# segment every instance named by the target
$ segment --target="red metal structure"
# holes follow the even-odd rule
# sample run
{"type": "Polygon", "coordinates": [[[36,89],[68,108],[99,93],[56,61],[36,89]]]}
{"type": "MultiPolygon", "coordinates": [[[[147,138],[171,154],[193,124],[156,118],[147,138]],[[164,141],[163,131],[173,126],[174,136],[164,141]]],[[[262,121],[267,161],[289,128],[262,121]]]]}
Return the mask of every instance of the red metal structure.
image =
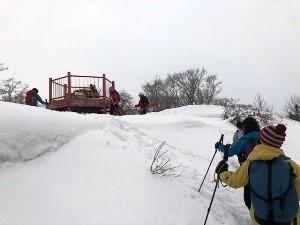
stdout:
{"type": "Polygon", "coordinates": [[[59,111],[69,111],[83,113],[106,113],[109,108],[109,87],[115,87],[115,82],[108,80],[104,74],[101,76],[90,76],[74,75],[69,72],[68,71],[67,75],[56,79],[49,78],[49,105],[46,107],[49,109],[59,111]],[[92,85],[95,88],[91,89],[92,85]]]}

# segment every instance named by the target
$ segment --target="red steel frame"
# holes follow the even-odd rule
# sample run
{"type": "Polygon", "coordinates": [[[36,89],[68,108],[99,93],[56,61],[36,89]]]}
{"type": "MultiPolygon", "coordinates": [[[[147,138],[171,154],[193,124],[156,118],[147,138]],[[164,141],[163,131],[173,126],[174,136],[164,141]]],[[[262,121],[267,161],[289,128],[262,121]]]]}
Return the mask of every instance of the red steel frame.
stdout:
{"type": "Polygon", "coordinates": [[[90,76],[74,75],[69,72],[68,71],[67,75],[56,79],[49,78],[49,104],[47,108],[52,110],[63,111],[71,111],[83,113],[106,113],[108,108],[109,100],[109,95],[108,91],[109,87],[115,87],[115,82],[110,80],[106,78],[105,73],[101,76],[90,76]],[[79,96],[75,94],[81,91],[89,90],[89,84],[93,84],[96,88],[98,90],[99,96],[95,97],[87,97],[83,95],[79,96]]]}

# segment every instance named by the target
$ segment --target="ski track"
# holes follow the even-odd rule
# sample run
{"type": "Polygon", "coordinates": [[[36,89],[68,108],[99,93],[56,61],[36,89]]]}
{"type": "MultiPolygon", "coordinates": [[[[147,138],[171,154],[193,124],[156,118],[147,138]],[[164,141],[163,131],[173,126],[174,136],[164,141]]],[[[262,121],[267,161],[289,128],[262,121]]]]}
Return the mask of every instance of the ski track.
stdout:
{"type": "MultiPolygon", "coordinates": [[[[14,132],[15,140],[5,139],[5,132],[1,132],[0,135],[4,141],[0,143],[2,149],[18,149],[8,154],[6,150],[0,154],[1,162],[10,162],[26,161],[38,158],[49,152],[55,151],[73,139],[89,132],[104,132],[110,137],[115,137],[119,143],[115,143],[111,140],[106,140],[104,143],[109,146],[113,146],[118,152],[125,148],[134,154],[139,155],[148,167],[150,172],[150,168],[155,152],[164,140],[147,134],[139,129],[131,122],[122,117],[114,117],[106,115],[102,116],[96,115],[83,115],[86,117],[85,126],[81,123],[74,127],[73,123],[76,123],[76,117],[82,121],[82,115],[72,114],[71,119],[64,113],[62,118],[68,118],[64,124],[55,123],[48,125],[53,131],[53,126],[57,126],[56,132],[48,134],[47,129],[41,128],[37,125],[32,128],[36,131],[30,133],[28,137],[24,138],[24,134],[28,128],[26,122],[19,130],[14,132]],[[73,128],[65,129],[71,122],[73,128]]],[[[213,172],[218,160],[214,160],[204,182],[200,194],[198,190],[206,172],[207,171],[199,171],[196,167],[190,166],[192,161],[196,165],[205,162],[208,168],[209,164],[214,153],[203,155],[196,154],[190,150],[177,147],[167,141],[161,150],[161,153],[167,151],[163,158],[170,158],[171,167],[176,166],[181,164],[181,166],[167,172],[165,176],[171,179],[175,179],[181,183],[187,196],[193,201],[195,201],[200,211],[207,211],[214,189],[213,176],[213,172]],[[173,173],[180,176],[172,176],[173,173]]],[[[236,190],[221,187],[217,190],[207,224],[210,224],[210,217],[215,218],[211,221],[218,221],[222,224],[226,224],[226,221],[233,221],[232,225],[246,224],[250,224],[250,218],[245,221],[245,217],[238,215],[244,215],[248,213],[243,201],[242,192],[242,188],[239,194],[238,206],[234,208],[226,207],[226,202],[232,201],[232,197],[238,194],[233,194],[236,190]],[[224,219],[224,210],[228,216],[224,219]],[[235,217],[229,219],[228,217],[235,217]]],[[[213,120],[211,123],[216,125],[216,116],[209,114],[197,114],[192,118],[181,118],[177,112],[173,112],[172,116],[180,117],[179,124],[170,124],[174,127],[181,127],[181,129],[200,129],[210,126],[210,121],[204,120],[200,117],[209,117],[213,120]]],[[[156,116],[158,119],[158,130],[160,120],[164,120],[165,115],[162,113],[156,116]]],[[[231,161],[230,166],[237,167],[238,165],[231,161]]],[[[233,134],[228,131],[225,135],[231,137],[233,134]]],[[[11,163],[8,163],[4,166],[10,167],[11,163]]],[[[141,119],[146,117],[137,117],[136,120],[141,119]]],[[[224,121],[219,121],[221,127],[224,121]]],[[[46,111],[46,113],[58,113],[56,112],[50,112],[46,111]]],[[[163,123],[161,127],[166,126],[163,123]]]]}
{"type": "MultiPolygon", "coordinates": [[[[204,159],[207,163],[207,169],[212,158],[196,155],[190,151],[186,151],[166,143],[161,149],[161,153],[168,151],[165,155],[165,158],[170,158],[173,167],[182,163],[182,165],[169,173],[165,174],[169,177],[171,172],[181,176],[171,178],[180,181],[185,188],[186,195],[190,197],[192,200],[196,201],[198,206],[205,211],[208,209],[212,196],[215,185],[213,182],[213,170],[216,166],[217,162],[216,158],[211,166],[200,192],[198,190],[206,172],[207,171],[199,171],[195,168],[190,168],[186,162],[193,160],[197,160],[202,164],[204,159]]],[[[145,133],[127,123],[119,121],[117,117],[109,122],[109,126],[105,129],[124,143],[123,148],[134,150],[142,155],[147,165],[149,165],[149,170],[156,150],[163,141],[146,135],[145,133]]],[[[250,215],[247,220],[242,215],[248,214],[248,210],[244,204],[243,197],[243,189],[240,189],[239,194],[239,204],[236,208],[227,207],[226,203],[232,201],[233,194],[236,190],[226,187],[222,187],[220,183],[220,188],[217,189],[216,193],[208,219],[207,224],[209,224],[209,218],[214,216],[214,221],[220,221],[220,224],[229,224],[234,225],[247,224],[251,224],[250,215]],[[224,210],[228,216],[224,219],[224,210]]],[[[231,160],[230,166],[236,167],[235,160],[231,160]]],[[[203,223],[205,219],[203,218],[203,223]]]]}

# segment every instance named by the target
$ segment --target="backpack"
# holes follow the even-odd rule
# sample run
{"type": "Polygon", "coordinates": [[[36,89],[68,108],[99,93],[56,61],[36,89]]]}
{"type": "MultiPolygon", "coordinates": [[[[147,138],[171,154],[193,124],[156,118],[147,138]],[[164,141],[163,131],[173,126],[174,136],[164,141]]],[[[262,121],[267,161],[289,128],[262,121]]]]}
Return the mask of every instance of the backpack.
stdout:
{"type": "Polygon", "coordinates": [[[118,97],[118,103],[121,99],[119,93],[116,91],[115,91],[118,97]]]}
{"type": "Polygon", "coordinates": [[[25,104],[27,105],[31,105],[33,106],[37,105],[37,103],[35,97],[36,94],[35,93],[33,90],[30,90],[26,92],[25,100],[25,104]]]}
{"type": "Polygon", "coordinates": [[[250,141],[249,139],[238,154],[238,160],[240,164],[246,161],[246,160],[248,156],[252,151],[254,148],[256,144],[256,139],[250,139],[250,141]]]}
{"type": "Polygon", "coordinates": [[[250,196],[251,194],[251,202],[253,206],[255,214],[255,220],[262,225],[272,224],[281,225],[290,225],[292,221],[296,219],[299,207],[299,201],[295,186],[295,179],[296,175],[294,174],[292,166],[287,162],[284,161],[290,158],[283,155],[268,161],[258,160],[252,161],[249,167],[249,178],[251,189],[250,196]]]}
{"type": "Polygon", "coordinates": [[[141,101],[143,104],[148,104],[149,105],[150,104],[149,100],[146,96],[142,96],[141,101]]]}

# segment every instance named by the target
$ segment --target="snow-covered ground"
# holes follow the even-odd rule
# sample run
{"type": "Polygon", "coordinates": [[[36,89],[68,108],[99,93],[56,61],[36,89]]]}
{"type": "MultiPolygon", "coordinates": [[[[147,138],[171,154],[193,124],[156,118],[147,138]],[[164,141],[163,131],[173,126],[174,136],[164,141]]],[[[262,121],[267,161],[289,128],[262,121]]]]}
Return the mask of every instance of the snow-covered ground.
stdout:
{"type": "MultiPolygon", "coordinates": [[[[222,108],[217,106],[188,106],[142,116],[138,115],[118,117],[107,115],[84,115],[68,112],[57,112],[29,106],[0,102],[0,225],[196,225],[204,223],[210,201],[214,190],[213,171],[216,165],[222,158],[221,154],[217,153],[200,193],[198,190],[214,153],[214,143],[220,139],[220,135],[224,134],[224,143],[231,143],[235,127],[227,121],[222,119],[222,108]],[[156,150],[163,141],[167,141],[161,152],[168,151],[164,156],[170,158],[171,166],[183,165],[169,172],[176,175],[152,175],[149,170],[156,150]]],[[[207,222],[211,225],[219,224],[238,225],[251,223],[246,206],[244,206],[242,189],[235,190],[227,187],[220,187],[216,193],[207,222]]],[[[287,127],[287,137],[283,148],[288,156],[300,163],[300,144],[298,140],[300,133],[300,123],[288,120],[283,120],[287,127]]],[[[238,167],[236,156],[229,159],[230,170],[238,167]]]]}

